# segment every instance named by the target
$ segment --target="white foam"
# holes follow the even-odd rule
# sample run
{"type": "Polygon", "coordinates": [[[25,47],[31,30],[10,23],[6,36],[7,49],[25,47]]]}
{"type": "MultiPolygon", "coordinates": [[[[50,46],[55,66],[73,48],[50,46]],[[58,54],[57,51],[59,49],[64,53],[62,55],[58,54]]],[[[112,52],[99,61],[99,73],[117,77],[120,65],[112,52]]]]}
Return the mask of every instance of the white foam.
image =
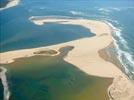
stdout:
{"type": "Polygon", "coordinates": [[[121,29],[118,29],[112,25],[113,24],[106,22],[108,23],[111,28],[112,26],[113,31],[114,30],[113,34],[117,36],[120,42],[121,43],[122,43],[125,48],[128,49],[129,49],[127,45],[128,45],[126,41],[122,36],[121,31],[121,29]]]}
{"type": "Polygon", "coordinates": [[[97,11],[101,11],[99,12],[104,15],[108,15],[113,12],[116,11],[121,11],[121,8],[111,7],[107,7],[103,8],[95,7],[99,10],[97,11]]]}
{"type": "Polygon", "coordinates": [[[84,15],[84,13],[79,11],[70,11],[71,14],[76,15],[84,15]]]}
{"type": "MultiPolygon", "coordinates": [[[[119,29],[115,27],[110,23],[107,21],[103,21],[106,23],[111,27],[113,31],[113,35],[117,37],[118,38],[118,42],[113,36],[114,45],[115,45],[118,56],[119,61],[120,61],[124,68],[126,73],[130,73],[130,72],[127,65],[122,59],[122,55],[124,55],[126,59],[127,61],[128,59],[128,63],[133,67],[134,67],[134,61],[133,63],[134,60],[132,56],[128,51],[129,51],[129,47],[127,45],[127,41],[123,38],[121,33],[121,29],[119,29]],[[126,50],[125,51],[120,48],[119,45],[120,44],[124,45],[123,46],[126,50]]],[[[33,16],[28,19],[32,20],[34,18],[40,18],[41,17],[42,19],[42,16],[35,16],[37,17],[33,16]]],[[[59,19],[59,16],[58,17],[59,19]]]]}
{"type": "Polygon", "coordinates": [[[101,14],[108,15],[110,15],[108,14],[112,11],[110,9],[106,8],[100,8],[97,10],[99,10],[101,14]]]}
{"type": "Polygon", "coordinates": [[[134,69],[134,61],[133,63],[134,60],[132,56],[128,51],[129,51],[129,49],[127,45],[127,43],[124,38],[123,38],[121,34],[121,30],[116,28],[117,27],[115,27],[110,23],[106,21],[106,22],[113,30],[114,31],[113,34],[118,37],[118,38],[121,44],[122,42],[123,46],[128,50],[126,51],[124,51],[120,49],[118,42],[115,38],[114,40],[114,36],[113,38],[114,44],[116,48],[116,50],[118,54],[118,58],[121,63],[123,66],[125,70],[125,71],[127,74],[130,73],[130,70],[129,70],[127,65],[126,62],[123,61],[122,56],[123,54],[127,60],[127,63],[133,67],[134,69]]]}
{"type": "Polygon", "coordinates": [[[105,8],[100,8],[97,10],[107,12],[111,12],[109,9],[105,8]]]}
{"type": "Polygon", "coordinates": [[[108,8],[115,11],[121,11],[121,8],[112,7],[108,8]]]}
{"type": "Polygon", "coordinates": [[[113,20],[109,18],[103,18],[108,21],[109,21],[118,25],[120,23],[116,20],[113,20]]]}
{"type": "Polygon", "coordinates": [[[8,84],[6,76],[7,69],[3,67],[0,67],[0,69],[3,71],[0,72],[0,76],[4,90],[4,99],[2,100],[9,100],[10,94],[9,87],[8,89],[8,84]]]}

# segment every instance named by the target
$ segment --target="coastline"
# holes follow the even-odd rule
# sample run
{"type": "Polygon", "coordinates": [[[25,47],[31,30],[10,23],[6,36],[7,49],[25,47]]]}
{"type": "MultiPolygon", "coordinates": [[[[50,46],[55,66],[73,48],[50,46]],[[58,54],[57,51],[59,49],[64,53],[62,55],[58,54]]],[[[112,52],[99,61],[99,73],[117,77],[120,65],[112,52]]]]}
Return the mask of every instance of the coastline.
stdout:
{"type": "MultiPolygon", "coordinates": [[[[127,77],[125,73],[124,74],[124,75],[113,78],[113,80],[112,84],[108,87],[107,92],[110,99],[111,100],[133,100],[134,98],[133,91],[134,93],[134,87],[133,89],[134,84],[133,80],[131,80],[127,77]]],[[[98,52],[101,57],[105,60],[110,62],[114,64],[121,70],[122,70],[122,66],[123,67],[117,58],[116,54],[111,53],[111,52],[112,51],[108,50],[112,48],[113,51],[114,48],[114,46],[112,42],[109,46],[103,49],[98,52]]],[[[113,52],[115,53],[115,51],[113,52]]]]}
{"type": "MultiPolygon", "coordinates": [[[[118,59],[117,54],[115,48],[116,48],[112,42],[110,45],[103,49],[98,51],[100,57],[101,57],[105,60],[114,64],[116,65],[114,66],[117,66],[122,72],[122,67],[123,67],[119,60],[118,59]]],[[[124,72],[124,74],[125,74],[125,73],[124,72]]]]}
{"type": "Polygon", "coordinates": [[[8,2],[5,7],[0,8],[0,11],[13,7],[18,5],[20,1],[21,0],[12,0],[8,2]]]}
{"type": "MultiPolygon", "coordinates": [[[[0,53],[1,61],[0,63],[2,64],[7,63],[12,63],[15,59],[25,57],[33,56],[35,55],[34,52],[36,52],[40,50],[47,49],[47,48],[52,49],[58,51],[61,47],[68,46],[74,46],[74,49],[68,53],[68,55],[63,59],[66,61],[74,65],[80,69],[81,70],[90,75],[97,76],[101,77],[112,78],[115,80],[119,78],[120,77],[122,77],[122,79],[126,79],[125,82],[123,80],[119,86],[118,84],[119,89],[115,84],[119,82],[120,81],[113,81],[113,82],[109,88],[108,91],[108,93],[112,91],[112,98],[114,94],[114,93],[118,92],[118,90],[123,87],[124,89],[123,85],[130,82],[126,77],[124,73],[115,65],[112,63],[107,61],[101,57],[100,58],[99,51],[100,50],[106,48],[111,42],[112,44],[111,28],[105,23],[100,21],[96,21],[83,19],[52,19],[46,18],[48,19],[37,20],[33,20],[31,19],[32,22],[37,25],[42,25],[46,22],[56,22],[62,24],[68,24],[79,25],[83,26],[87,28],[93,33],[95,34],[95,36],[87,38],[76,40],[69,42],[59,44],[45,47],[30,49],[19,50],[11,51],[3,53],[0,53]],[[114,91],[114,88],[117,88],[117,91],[114,91]]],[[[131,97],[134,95],[132,94],[129,96],[131,97]]],[[[129,85],[130,88],[133,85],[129,85]]],[[[121,100],[123,99],[119,99],[117,100],[121,100]]],[[[120,91],[121,93],[123,92],[121,91],[120,91]]],[[[115,98],[117,98],[116,95],[115,98]]],[[[131,93],[133,90],[132,88],[132,90],[131,93]]]]}

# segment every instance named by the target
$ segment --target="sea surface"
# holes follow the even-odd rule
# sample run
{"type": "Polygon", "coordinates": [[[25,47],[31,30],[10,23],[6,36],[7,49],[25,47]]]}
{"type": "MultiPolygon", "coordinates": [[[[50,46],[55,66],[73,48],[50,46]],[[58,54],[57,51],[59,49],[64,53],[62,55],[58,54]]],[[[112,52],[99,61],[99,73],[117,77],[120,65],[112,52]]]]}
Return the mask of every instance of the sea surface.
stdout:
{"type": "MultiPolygon", "coordinates": [[[[0,52],[4,52],[8,51],[21,49],[38,47],[51,45],[70,41],[82,38],[89,37],[93,36],[93,34],[87,29],[81,26],[75,25],[63,25],[55,23],[48,23],[42,26],[39,26],[32,23],[29,19],[30,17],[39,18],[49,17],[60,18],[78,18],[98,20],[103,21],[107,23],[113,28],[113,32],[112,34],[116,51],[118,59],[122,65],[122,70],[130,79],[134,79],[134,12],[134,1],[132,0],[110,0],[112,1],[106,0],[20,0],[20,2],[17,6],[2,10],[0,10],[0,52]]],[[[10,90],[16,93],[20,90],[10,90]]],[[[18,62],[19,64],[15,66],[21,66],[22,63],[18,62]]],[[[41,90],[40,92],[46,90],[47,93],[47,88],[46,86],[45,90],[41,90]]],[[[23,81],[21,80],[17,80],[18,83],[23,81]]],[[[12,98],[14,98],[16,94],[13,94],[12,98]]],[[[13,77],[17,78],[14,76],[18,74],[13,74],[13,77]]],[[[16,86],[18,84],[13,81],[16,86]]],[[[27,91],[23,94],[27,95],[27,91]]],[[[9,84],[12,83],[12,81],[9,81],[9,84]]],[[[39,59],[45,59],[40,57],[39,57],[39,59]]],[[[30,57],[29,59],[27,59],[29,62],[30,57]]],[[[14,69],[13,72],[10,73],[14,73],[14,69]]],[[[28,83],[26,84],[30,84],[32,83],[28,83]]],[[[30,65],[28,66],[31,66],[31,62],[30,65]]],[[[35,58],[37,61],[36,57],[35,58]]],[[[42,84],[44,83],[39,83],[42,84]]]]}

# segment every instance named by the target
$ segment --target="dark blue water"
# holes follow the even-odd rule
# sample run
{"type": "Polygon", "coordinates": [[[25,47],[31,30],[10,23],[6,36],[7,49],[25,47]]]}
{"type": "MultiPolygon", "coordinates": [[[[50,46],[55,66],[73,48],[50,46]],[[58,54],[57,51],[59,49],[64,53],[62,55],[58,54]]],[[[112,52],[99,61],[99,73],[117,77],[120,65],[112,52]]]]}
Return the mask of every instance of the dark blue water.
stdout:
{"type": "Polygon", "coordinates": [[[86,37],[89,35],[87,31],[87,29],[85,29],[79,26],[72,26],[68,25],[64,26],[60,25],[51,25],[37,26],[32,23],[29,21],[29,17],[34,16],[53,16],[57,17],[62,16],[66,17],[80,18],[93,19],[107,21],[113,24],[113,25],[116,29],[113,34],[114,42],[116,44],[116,48],[118,55],[118,57],[123,66],[124,69],[123,69],[130,78],[134,79],[134,27],[133,29],[134,23],[134,1],[132,0],[111,0],[113,1],[105,0],[72,0],[55,0],[42,0],[21,0],[21,1],[18,6],[13,7],[5,10],[0,11],[0,25],[1,31],[0,29],[1,37],[1,52],[3,51],[7,51],[16,49],[29,48],[54,44],[73,40],[81,38],[86,37]],[[62,27],[61,30],[55,30],[60,27],[62,27]],[[53,31],[48,31],[53,27],[53,31]],[[71,30],[69,30],[70,28],[71,26],[71,30]]]}
{"type": "MultiPolygon", "coordinates": [[[[9,23],[8,24],[3,26],[1,31],[3,32],[1,33],[7,33],[0,36],[2,36],[1,41],[2,39],[1,46],[1,51],[15,50],[16,49],[30,48],[44,46],[55,44],[70,41],[76,39],[92,36],[95,34],[91,33],[90,33],[89,29],[87,29],[81,26],[77,25],[64,25],[53,23],[49,23],[43,26],[37,26],[33,24],[30,22],[20,21],[22,22],[16,22],[16,29],[14,26],[10,28],[12,29],[7,30],[6,28],[8,27],[9,23]],[[21,30],[22,28],[22,32],[21,30]]],[[[10,25],[14,24],[14,22],[11,22],[10,25]]]]}

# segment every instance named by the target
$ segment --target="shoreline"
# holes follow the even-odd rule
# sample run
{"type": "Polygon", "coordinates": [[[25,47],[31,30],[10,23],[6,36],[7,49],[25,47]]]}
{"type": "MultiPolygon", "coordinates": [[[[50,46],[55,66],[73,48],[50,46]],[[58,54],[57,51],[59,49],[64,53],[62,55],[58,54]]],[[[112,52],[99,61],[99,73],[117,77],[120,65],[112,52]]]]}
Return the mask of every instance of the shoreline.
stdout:
{"type": "Polygon", "coordinates": [[[0,11],[13,7],[18,5],[20,1],[21,0],[12,0],[8,2],[5,7],[0,8],[0,11]]]}
{"type": "MultiPolygon", "coordinates": [[[[134,81],[129,79],[125,73],[123,73],[124,75],[113,78],[113,81],[111,85],[110,84],[107,90],[108,95],[110,99],[111,100],[133,100],[134,98],[134,93],[133,95],[134,90],[133,85],[134,87],[134,81]]],[[[103,49],[98,52],[101,57],[107,61],[108,61],[114,64],[121,70],[122,70],[121,68],[122,66],[120,62],[119,64],[119,62],[116,56],[115,56],[117,54],[114,54],[114,56],[113,55],[113,51],[112,54],[110,50],[109,52],[109,48],[110,48],[114,49],[111,47],[114,47],[113,43],[111,44],[107,47],[103,49]]]]}
{"type": "MultiPolygon", "coordinates": [[[[74,46],[74,49],[68,53],[68,55],[63,59],[66,61],[74,65],[81,70],[90,75],[102,77],[107,78],[112,78],[114,79],[108,90],[108,94],[111,91],[114,91],[114,87],[118,88],[117,87],[117,86],[113,84],[118,83],[117,81],[113,81],[117,78],[121,76],[122,76],[124,80],[126,77],[124,73],[114,64],[103,59],[99,54],[99,50],[106,48],[109,44],[113,42],[112,37],[112,32],[111,28],[108,24],[101,21],[90,20],[82,19],[54,19],[45,18],[47,19],[35,20],[30,19],[34,24],[39,25],[45,25],[43,24],[50,22],[54,22],[62,24],[69,24],[76,25],[80,25],[87,28],[93,33],[95,34],[95,36],[87,38],[85,38],[68,42],[50,46],[37,48],[31,49],[27,49],[11,51],[3,53],[0,53],[1,59],[1,64],[7,63],[11,63],[16,59],[24,57],[27,57],[34,56],[34,52],[36,52],[40,50],[47,49],[47,48],[52,49],[58,51],[61,47],[68,46],[74,46]]],[[[122,83],[118,86],[121,87],[125,84],[122,80],[122,83]]],[[[128,79],[124,82],[130,83],[128,79]]],[[[118,91],[120,89],[117,89],[117,93],[118,91]]],[[[114,92],[113,93],[113,95],[115,95],[114,92]]],[[[124,94],[124,91],[120,91],[123,92],[124,94]]],[[[132,94],[131,96],[133,96],[132,94]]]]}

